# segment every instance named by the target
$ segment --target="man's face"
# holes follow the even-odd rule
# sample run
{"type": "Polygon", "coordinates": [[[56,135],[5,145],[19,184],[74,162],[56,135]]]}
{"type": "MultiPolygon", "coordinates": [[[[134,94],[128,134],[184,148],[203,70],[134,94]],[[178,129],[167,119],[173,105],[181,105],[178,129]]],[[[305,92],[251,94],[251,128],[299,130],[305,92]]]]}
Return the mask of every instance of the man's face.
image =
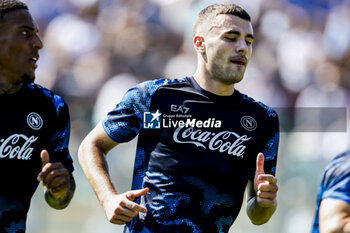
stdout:
{"type": "Polygon", "coordinates": [[[238,82],[242,80],[245,70],[252,53],[253,29],[250,22],[233,15],[225,14],[217,16],[215,21],[208,27],[208,31],[204,37],[205,45],[205,49],[206,69],[212,78],[225,84],[230,85],[238,82]]]}
{"type": "Polygon", "coordinates": [[[37,67],[37,61],[39,58],[38,51],[44,46],[37,34],[38,30],[35,22],[28,10],[22,9],[6,12],[3,16],[4,20],[0,22],[0,65],[1,73],[5,75],[8,82],[13,83],[20,83],[25,79],[30,82],[34,81],[35,75],[35,70],[37,67]]]}

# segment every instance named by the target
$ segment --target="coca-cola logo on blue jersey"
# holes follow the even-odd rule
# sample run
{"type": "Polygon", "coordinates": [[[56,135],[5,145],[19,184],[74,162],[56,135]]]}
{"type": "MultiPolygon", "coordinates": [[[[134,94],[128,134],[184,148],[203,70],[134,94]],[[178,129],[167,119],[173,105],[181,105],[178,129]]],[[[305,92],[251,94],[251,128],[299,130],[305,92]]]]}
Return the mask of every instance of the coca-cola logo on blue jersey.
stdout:
{"type": "Polygon", "coordinates": [[[20,134],[14,134],[5,139],[0,139],[0,158],[16,159],[21,160],[30,160],[34,149],[34,148],[30,146],[39,138],[34,136],[27,137],[26,135],[20,134]]]}
{"type": "Polygon", "coordinates": [[[238,135],[237,133],[228,131],[223,131],[216,133],[200,129],[188,128],[178,127],[175,131],[173,135],[173,140],[177,143],[184,143],[193,144],[200,147],[214,151],[218,151],[222,153],[226,153],[230,155],[243,158],[245,151],[246,147],[243,143],[251,139],[252,138],[245,135],[238,135]]]}

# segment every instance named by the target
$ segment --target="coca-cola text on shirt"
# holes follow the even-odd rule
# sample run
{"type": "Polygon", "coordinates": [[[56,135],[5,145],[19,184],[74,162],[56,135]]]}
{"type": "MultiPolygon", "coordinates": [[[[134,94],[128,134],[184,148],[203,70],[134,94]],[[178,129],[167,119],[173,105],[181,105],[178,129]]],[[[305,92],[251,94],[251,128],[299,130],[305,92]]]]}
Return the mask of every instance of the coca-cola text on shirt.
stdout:
{"type": "Polygon", "coordinates": [[[30,146],[39,138],[34,136],[27,137],[26,135],[20,134],[14,134],[5,139],[0,139],[0,158],[6,158],[13,159],[17,158],[19,160],[30,160],[32,155],[33,150],[34,148],[30,146]]]}
{"type": "Polygon", "coordinates": [[[234,132],[224,131],[217,133],[206,131],[199,129],[178,127],[175,131],[173,135],[173,140],[177,143],[187,143],[196,145],[197,147],[201,147],[205,149],[209,149],[213,151],[218,151],[222,153],[226,152],[228,154],[234,156],[243,158],[245,152],[246,146],[242,144],[252,138],[245,135],[241,136],[234,132]]]}

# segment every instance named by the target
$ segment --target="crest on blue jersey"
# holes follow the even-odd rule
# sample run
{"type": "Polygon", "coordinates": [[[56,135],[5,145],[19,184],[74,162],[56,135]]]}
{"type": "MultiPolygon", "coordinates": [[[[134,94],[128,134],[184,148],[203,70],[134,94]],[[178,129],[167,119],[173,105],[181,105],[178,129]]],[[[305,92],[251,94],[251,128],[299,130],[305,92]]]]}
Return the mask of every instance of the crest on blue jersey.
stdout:
{"type": "Polygon", "coordinates": [[[40,115],[34,112],[32,112],[28,114],[27,119],[27,123],[31,128],[35,130],[39,130],[43,125],[43,121],[40,115]]]}
{"type": "Polygon", "coordinates": [[[156,112],[144,112],[144,114],[143,125],[144,129],[160,129],[161,127],[161,114],[158,109],[156,112]]]}
{"type": "Polygon", "coordinates": [[[249,116],[243,116],[240,121],[243,128],[249,131],[254,131],[257,127],[257,123],[255,119],[253,117],[249,116]]]}

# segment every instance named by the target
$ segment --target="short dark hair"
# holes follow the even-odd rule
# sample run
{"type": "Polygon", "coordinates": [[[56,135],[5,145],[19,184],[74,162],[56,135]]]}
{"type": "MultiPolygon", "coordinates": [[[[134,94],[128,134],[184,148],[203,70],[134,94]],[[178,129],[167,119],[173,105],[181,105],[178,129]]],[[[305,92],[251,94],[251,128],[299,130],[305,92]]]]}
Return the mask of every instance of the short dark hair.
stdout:
{"type": "Polygon", "coordinates": [[[0,20],[4,19],[3,18],[3,14],[4,14],[13,10],[23,9],[28,10],[28,6],[25,3],[18,0],[0,0],[0,20]]]}
{"type": "Polygon", "coordinates": [[[218,3],[209,6],[205,8],[199,13],[194,25],[193,32],[195,35],[197,31],[197,30],[200,25],[208,23],[208,21],[212,20],[215,17],[222,14],[229,14],[237,16],[241,18],[250,22],[251,18],[249,14],[241,7],[236,4],[232,3],[218,3]]]}

